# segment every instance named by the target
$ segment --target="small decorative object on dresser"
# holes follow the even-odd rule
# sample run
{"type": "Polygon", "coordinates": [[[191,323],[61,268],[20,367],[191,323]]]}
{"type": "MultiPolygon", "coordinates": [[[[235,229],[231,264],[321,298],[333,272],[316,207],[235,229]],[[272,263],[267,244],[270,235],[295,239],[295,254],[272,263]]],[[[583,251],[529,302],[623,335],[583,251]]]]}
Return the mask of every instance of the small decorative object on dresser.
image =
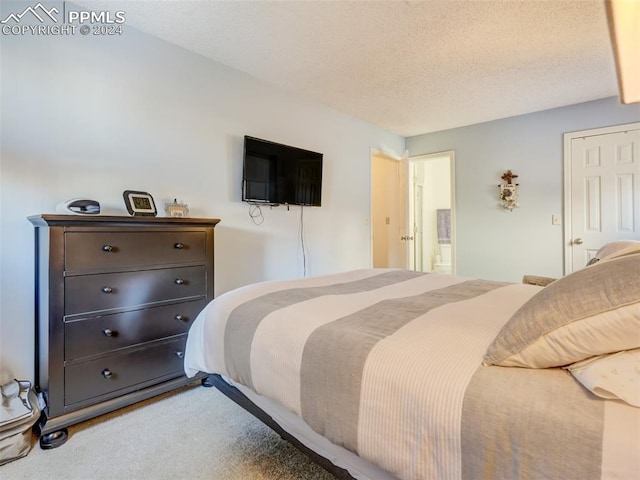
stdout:
{"type": "Polygon", "coordinates": [[[152,196],[146,192],[127,190],[123,192],[123,196],[125,205],[129,214],[135,216],[157,216],[157,210],[152,196]]]}
{"type": "Polygon", "coordinates": [[[39,215],[28,218],[35,227],[36,255],[36,353],[35,382],[36,390],[43,393],[46,401],[44,415],[36,427],[42,448],[55,448],[66,441],[68,426],[167,391],[190,382],[184,375],[183,360],[187,331],[195,317],[214,296],[214,228],[219,219],[185,219],[175,218],[54,215],[39,215]]]}
{"type": "Polygon", "coordinates": [[[99,215],[101,210],[99,201],[85,198],[73,198],[59,203],[56,207],[56,211],[62,213],[66,214],[89,215],[99,215]]]}
{"type": "Polygon", "coordinates": [[[165,212],[168,217],[189,217],[189,212],[188,205],[186,204],[178,203],[176,198],[172,203],[165,203],[165,212]]]}

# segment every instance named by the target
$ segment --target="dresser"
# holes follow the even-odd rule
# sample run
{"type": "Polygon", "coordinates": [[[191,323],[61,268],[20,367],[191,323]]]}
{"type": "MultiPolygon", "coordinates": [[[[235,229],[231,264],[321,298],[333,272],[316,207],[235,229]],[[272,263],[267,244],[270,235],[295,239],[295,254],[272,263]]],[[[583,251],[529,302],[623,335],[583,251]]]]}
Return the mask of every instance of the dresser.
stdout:
{"type": "Polygon", "coordinates": [[[43,394],[47,406],[38,427],[41,448],[55,448],[66,441],[68,426],[173,389],[193,381],[184,375],[183,360],[188,329],[197,315],[214,296],[214,228],[219,219],[53,215],[40,215],[28,217],[35,228],[36,282],[35,388],[43,394]]]}

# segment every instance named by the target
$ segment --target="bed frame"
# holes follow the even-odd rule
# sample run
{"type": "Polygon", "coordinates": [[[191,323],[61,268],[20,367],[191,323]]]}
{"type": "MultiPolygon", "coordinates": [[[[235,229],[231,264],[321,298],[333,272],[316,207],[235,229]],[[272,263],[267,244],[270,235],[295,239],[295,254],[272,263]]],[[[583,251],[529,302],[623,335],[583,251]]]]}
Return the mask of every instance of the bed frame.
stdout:
{"type": "Polygon", "coordinates": [[[348,471],[335,465],[328,459],[320,455],[300,442],[297,438],[287,432],[264,411],[257,406],[236,388],[230,385],[222,379],[220,375],[213,374],[202,380],[202,385],[206,387],[214,387],[230,399],[250,413],[277,433],[282,438],[304,453],[313,461],[323,468],[331,473],[340,480],[355,480],[348,471]]]}

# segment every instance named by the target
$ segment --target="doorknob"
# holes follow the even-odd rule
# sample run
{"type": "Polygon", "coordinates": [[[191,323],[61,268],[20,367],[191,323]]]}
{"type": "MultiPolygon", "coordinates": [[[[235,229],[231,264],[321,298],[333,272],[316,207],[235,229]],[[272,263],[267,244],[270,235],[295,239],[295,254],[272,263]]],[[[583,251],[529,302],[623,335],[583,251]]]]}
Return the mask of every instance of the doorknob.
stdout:
{"type": "Polygon", "coordinates": [[[583,239],[579,238],[575,238],[571,243],[573,245],[579,245],[583,244],[583,239]]]}
{"type": "Polygon", "coordinates": [[[400,236],[401,240],[406,241],[412,240],[415,238],[412,236],[408,236],[404,235],[406,236],[400,236]]]}

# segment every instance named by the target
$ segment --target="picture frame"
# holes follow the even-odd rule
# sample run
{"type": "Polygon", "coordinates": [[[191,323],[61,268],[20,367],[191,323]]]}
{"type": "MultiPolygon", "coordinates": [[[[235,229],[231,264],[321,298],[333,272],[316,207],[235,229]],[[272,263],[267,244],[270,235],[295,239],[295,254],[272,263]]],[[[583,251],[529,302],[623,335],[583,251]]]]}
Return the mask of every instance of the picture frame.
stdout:
{"type": "Polygon", "coordinates": [[[123,191],[124,202],[129,214],[133,216],[157,216],[157,210],[152,196],[148,192],[128,190],[123,191]]]}

